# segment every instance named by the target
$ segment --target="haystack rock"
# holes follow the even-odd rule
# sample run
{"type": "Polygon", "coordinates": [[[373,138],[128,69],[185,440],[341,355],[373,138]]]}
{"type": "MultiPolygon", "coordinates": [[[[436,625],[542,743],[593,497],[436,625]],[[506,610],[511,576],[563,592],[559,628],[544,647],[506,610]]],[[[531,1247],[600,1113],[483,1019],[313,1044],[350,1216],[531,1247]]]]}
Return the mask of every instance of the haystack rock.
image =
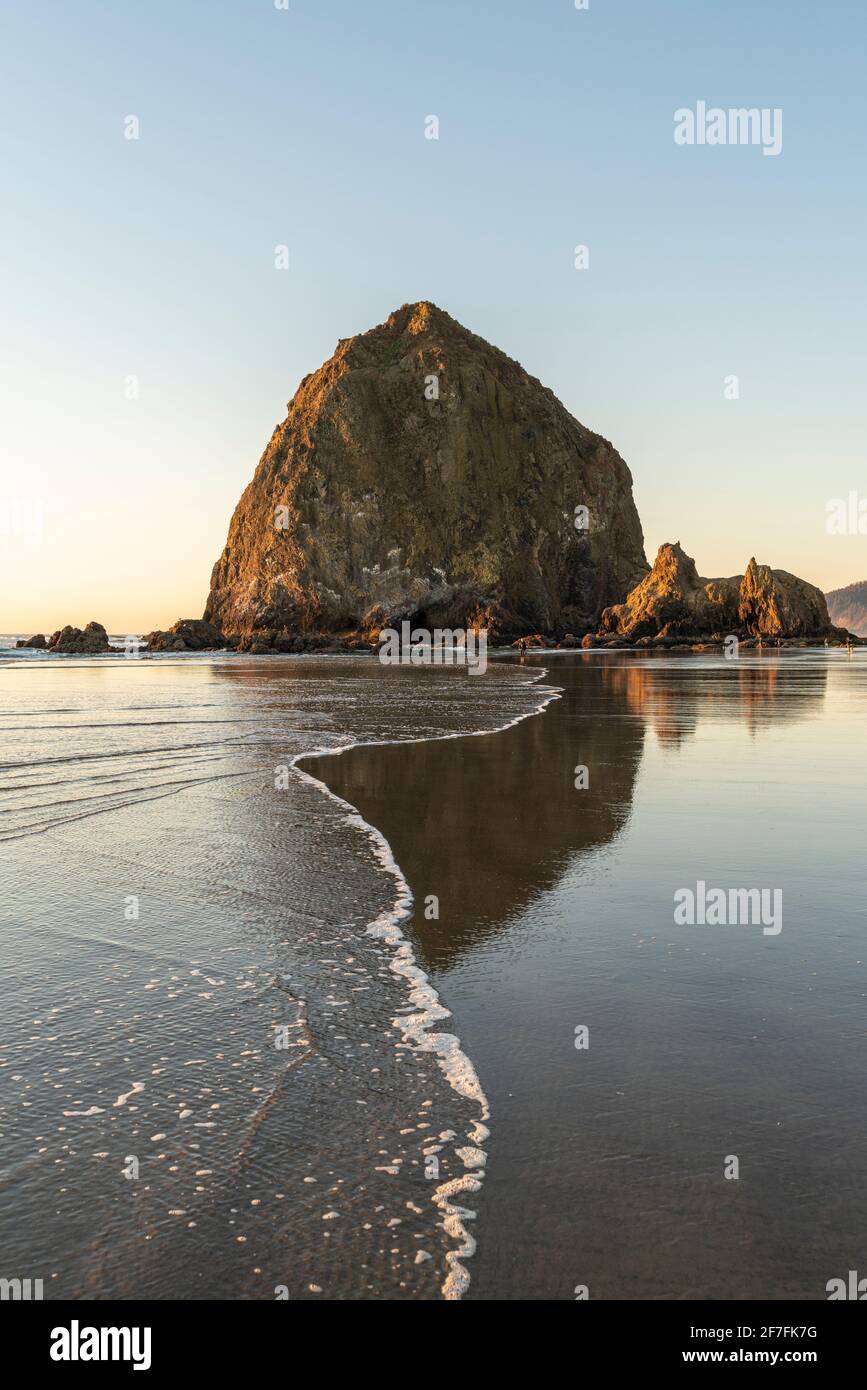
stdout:
{"type": "Polygon", "coordinates": [[[301,384],[231,519],[226,547],[214,568],[204,618],[223,633],[270,642],[309,633],[373,634],[405,618],[424,628],[484,625],[497,634],[586,632],[607,605],[619,603],[647,570],[630,471],[612,445],[576,421],[554,395],[517,363],[428,302],[405,305],[376,329],[340,342],[333,357],[301,384]],[[588,508],[587,529],[575,528],[577,507],[588,508]]]}
{"type": "Polygon", "coordinates": [[[629,593],[624,603],[607,608],[601,616],[600,635],[628,640],[695,638],[733,634],[755,637],[821,639],[843,639],[846,634],[832,625],[823,593],[818,588],[783,570],[774,570],[751,559],[744,575],[711,579],[699,577],[694,560],[675,542],[661,545],[650,573],[629,593]]]}

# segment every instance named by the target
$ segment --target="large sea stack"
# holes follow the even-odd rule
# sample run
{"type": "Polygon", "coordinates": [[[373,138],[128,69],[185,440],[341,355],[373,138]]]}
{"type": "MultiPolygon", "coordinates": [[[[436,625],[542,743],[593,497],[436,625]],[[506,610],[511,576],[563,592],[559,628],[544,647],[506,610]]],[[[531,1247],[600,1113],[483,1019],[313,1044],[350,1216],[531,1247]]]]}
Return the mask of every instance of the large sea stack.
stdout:
{"type": "Polygon", "coordinates": [[[340,342],[333,357],[301,383],[232,516],[226,547],[214,567],[204,619],[223,633],[272,642],[306,634],[370,635],[405,618],[427,628],[484,625],[497,634],[583,632],[596,627],[603,608],[620,603],[648,570],[629,469],[612,445],[574,419],[552,392],[511,359],[428,302],[405,305],[375,329],[340,342]],[[576,508],[587,508],[586,529],[576,529],[576,508]]]}

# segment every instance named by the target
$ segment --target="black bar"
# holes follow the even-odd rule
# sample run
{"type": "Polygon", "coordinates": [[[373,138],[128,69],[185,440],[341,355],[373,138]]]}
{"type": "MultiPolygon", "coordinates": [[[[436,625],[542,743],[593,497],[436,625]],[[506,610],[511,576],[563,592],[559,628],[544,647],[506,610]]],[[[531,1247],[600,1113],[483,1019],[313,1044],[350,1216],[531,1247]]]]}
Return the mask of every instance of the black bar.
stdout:
{"type": "MultiPolygon", "coordinates": [[[[578,1302],[567,1308],[539,1302],[486,1305],[470,1299],[461,1307],[390,1308],[385,1326],[367,1304],[292,1302],[5,1302],[0,1305],[0,1325],[7,1354],[13,1346],[23,1367],[59,1376],[134,1373],[131,1357],[150,1362],[139,1373],[162,1378],[167,1372],[285,1374],[287,1378],[333,1371],[345,1363],[352,1374],[393,1375],[399,1366],[400,1339],[405,1336],[417,1356],[420,1336],[485,1337],[476,1345],[481,1365],[520,1346],[532,1354],[541,1374],[551,1355],[567,1356],[577,1376],[590,1365],[607,1371],[640,1370],[647,1375],[679,1368],[802,1365],[827,1374],[853,1366],[863,1349],[867,1321],[857,1302],[578,1302]],[[88,1329],[129,1329],[116,1345],[129,1360],[54,1360],[51,1349],[88,1351],[96,1342],[88,1329]],[[549,1340],[532,1342],[542,1332],[549,1340]]],[[[110,1355],[116,1344],[108,1337],[104,1349],[110,1355]]]]}

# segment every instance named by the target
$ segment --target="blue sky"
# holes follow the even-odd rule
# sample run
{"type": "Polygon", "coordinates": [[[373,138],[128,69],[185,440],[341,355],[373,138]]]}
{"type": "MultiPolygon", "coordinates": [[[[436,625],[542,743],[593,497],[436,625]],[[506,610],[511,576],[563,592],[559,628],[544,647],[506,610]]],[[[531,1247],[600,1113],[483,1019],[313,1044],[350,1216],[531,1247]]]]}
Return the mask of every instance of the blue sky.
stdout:
{"type": "Polygon", "coordinates": [[[751,555],[831,588],[867,576],[867,537],[827,535],[827,500],[867,488],[865,409],[865,8],[857,3],[595,0],[582,12],[569,0],[291,0],[285,12],[268,0],[116,0],[112,3],[44,1],[0,10],[0,253],[2,257],[0,395],[0,631],[100,620],[116,631],[134,631],[200,613],[233,507],[300,379],[332,353],[338,339],[380,323],[401,302],[430,298],[537,374],[584,423],[612,440],[631,467],[650,558],[663,540],[680,539],[705,575],[738,573],[751,555]],[[782,107],[783,153],[768,159],[758,147],[676,147],[672,113],[702,100],[723,107],[782,107]],[[590,246],[590,270],[574,270],[573,247],[590,246]],[[290,270],[274,270],[274,245],[289,245],[290,270]],[[139,117],[140,139],[124,140],[124,118],[139,117]],[[724,378],[739,377],[740,400],[724,399],[724,378]],[[439,117],[440,139],[424,139],[425,116],[439,117]],[[138,400],[124,396],[128,377],[138,377],[138,400]]]}

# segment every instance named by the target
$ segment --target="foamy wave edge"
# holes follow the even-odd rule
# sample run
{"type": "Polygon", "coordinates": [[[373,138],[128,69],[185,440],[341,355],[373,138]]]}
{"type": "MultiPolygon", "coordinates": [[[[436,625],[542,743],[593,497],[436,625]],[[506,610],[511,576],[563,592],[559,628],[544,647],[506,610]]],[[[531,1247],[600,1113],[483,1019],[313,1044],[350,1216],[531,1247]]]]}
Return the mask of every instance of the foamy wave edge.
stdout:
{"type": "MultiPolygon", "coordinates": [[[[465,1173],[436,1188],[431,1199],[443,1214],[443,1227],[458,1249],[446,1253],[448,1273],[441,1289],[444,1300],[459,1301],[470,1285],[470,1275],[463,1262],[475,1253],[477,1243],[464,1223],[476,1219],[475,1211],[450,1199],[461,1194],[480,1191],[488,1152],[481,1146],[489,1136],[490,1107],[474,1066],[453,1033],[429,1032],[436,1023],[451,1016],[427,975],[416,962],[412,945],[400,926],[412,916],[414,897],[384,834],[363,818],[357,809],[299,766],[306,759],[338,756],[353,749],[491,736],[542,713],[551,702],[562,697],[560,688],[543,686],[536,694],[545,696],[533,707],[496,728],[456,732],[416,738],[354,741],[337,748],[322,748],[297,754],[288,763],[297,777],[318,788],[346,812],[345,823],[362,830],[373,845],[375,857],[396,882],[395,903],[366,926],[366,932],[392,948],[390,964],[392,972],[409,984],[410,1003],[420,1011],[410,1017],[396,1016],[391,1022],[403,1035],[404,1041],[414,1043],[420,1050],[436,1054],[440,1068],[454,1092],[479,1105],[480,1115],[468,1133],[469,1145],[455,1150],[464,1165],[465,1173]]],[[[549,675],[544,668],[526,684],[535,686],[549,675]]]]}

